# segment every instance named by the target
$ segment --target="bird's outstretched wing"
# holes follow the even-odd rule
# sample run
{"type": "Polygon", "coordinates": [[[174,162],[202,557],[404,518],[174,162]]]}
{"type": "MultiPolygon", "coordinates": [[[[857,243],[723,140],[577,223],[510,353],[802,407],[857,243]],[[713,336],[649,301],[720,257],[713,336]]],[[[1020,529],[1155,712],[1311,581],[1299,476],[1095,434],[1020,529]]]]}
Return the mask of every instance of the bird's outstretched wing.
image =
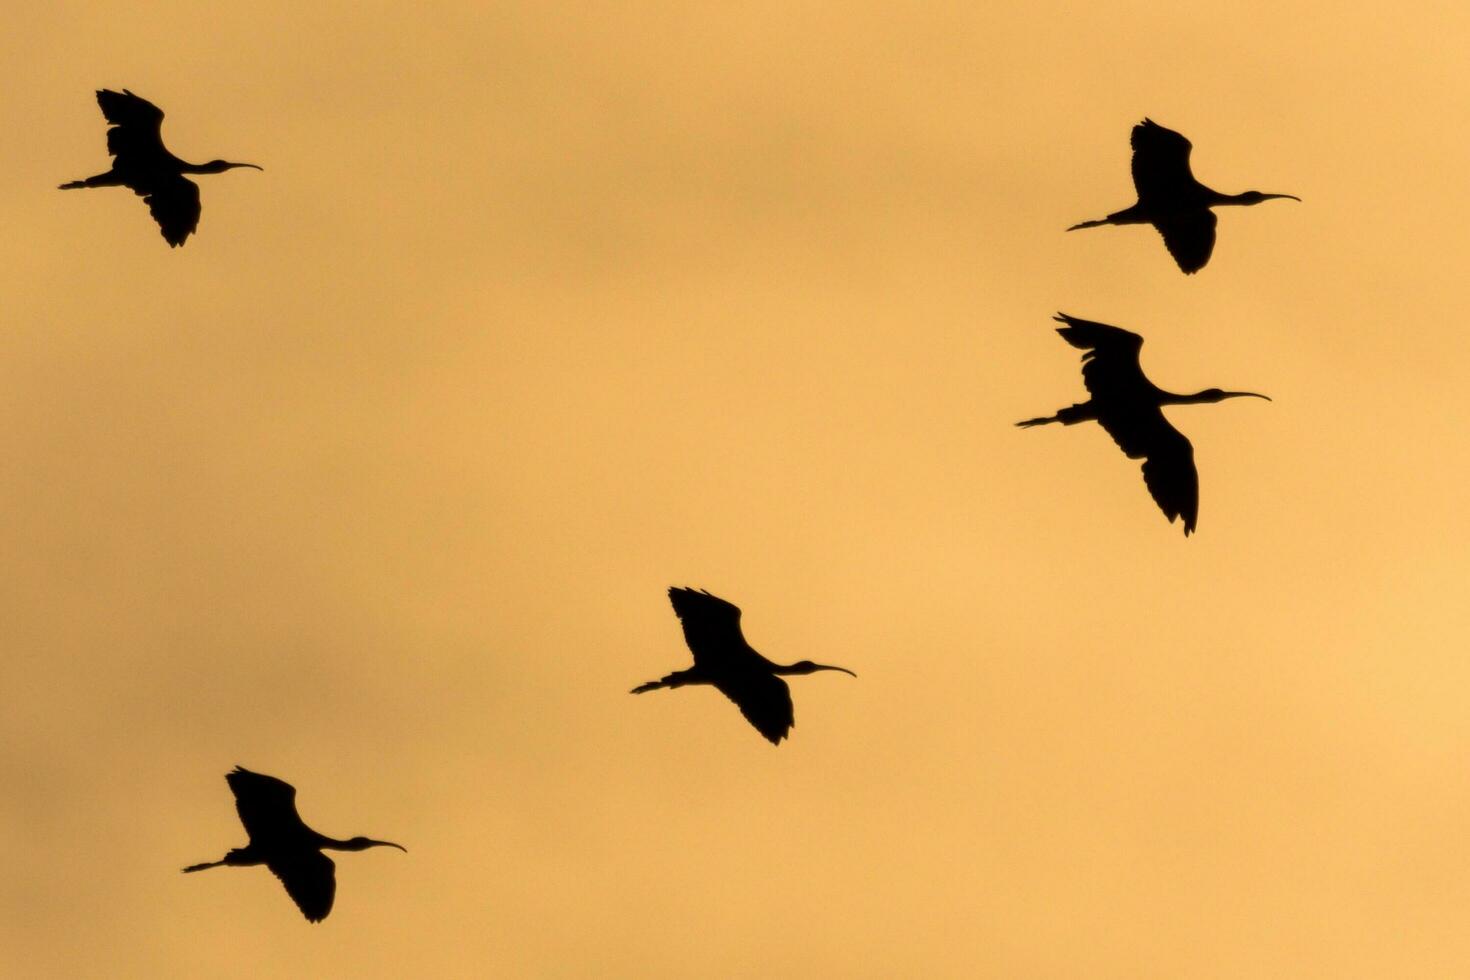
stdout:
{"type": "Polygon", "coordinates": [[[171,176],[144,187],[132,186],[133,191],[143,197],[167,242],[174,247],[180,246],[197,228],[201,212],[199,189],[195,183],[181,176],[171,176]]]}
{"type": "Polygon", "coordinates": [[[1142,467],[1145,482],[1153,498],[1171,523],[1178,517],[1182,519],[1186,537],[1195,530],[1198,506],[1198,478],[1191,445],[1187,438],[1162,419],[1160,412],[1161,425],[1142,467]]]}
{"type": "Polygon", "coordinates": [[[1065,325],[1056,330],[1069,344],[1084,351],[1082,371],[1086,388],[1099,401],[1130,401],[1151,387],[1142,372],[1139,359],[1143,338],[1139,335],[1115,326],[1076,318],[1059,312],[1053,319],[1065,325]]]}
{"type": "Polygon", "coordinates": [[[107,134],[108,152],[126,163],[128,157],[139,155],[155,156],[164,152],[161,136],[161,125],[165,114],[158,107],[125,89],[122,93],[109,90],[98,90],[96,94],[99,106],[108,122],[112,125],[107,134]]]}
{"type": "Polygon", "coordinates": [[[1137,405],[1100,409],[1098,415],[1098,422],[1130,459],[1144,459],[1142,470],[1145,482],[1153,498],[1170,522],[1182,516],[1186,536],[1195,529],[1198,504],[1198,479],[1190,441],[1169,423],[1156,405],[1137,405]]]}
{"type": "Polygon", "coordinates": [[[669,591],[669,598],[678,617],[696,665],[715,669],[729,664],[732,659],[750,651],[740,627],[741,611],[737,606],[706,591],[672,587],[669,591]]]}
{"type": "Polygon", "coordinates": [[[1143,337],[1121,328],[1060,314],[1055,318],[1067,325],[1057,330],[1073,346],[1084,349],[1082,372],[1099,423],[1129,458],[1144,459],[1143,476],[1152,496],[1171,522],[1182,516],[1186,535],[1194,531],[1198,502],[1198,480],[1190,442],[1169,423],[1156,403],[1145,396],[1153,387],[1142,372],[1139,360],[1143,337]]]}
{"type": "Polygon", "coordinates": [[[1156,197],[1172,202],[1186,196],[1195,184],[1189,161],[1192,145],[1182,134],[1161,126],[1147,118],[1133,128],[1130,141],[1133,151],[1131,166],[1133,179],[1140,204],[1149,205],[1156,197]]]}
{"type": "Polygon", "coordinates": [[[778,745],[794,724],[794,710],[788,685],[778,676],[760,670],[723,676],[714,683],[717,689],[738,706],[745,718],[770,742],[778,745]]]}
{"type": "Polygon", "coordinates": [[[323,853],[310,849],[303,849],[296,858],[289,861],[273,861],[266,864],[280,881],[308,921],[319,922],[328,915],[333,905],[335,890],[335,863],[323,853]]]}
{"type": "Polygon", "coordinates": [[[126,185],[145,200],[166,241],[173,247],[180,246],[197,228],[201,210],[198,187],[191,181],[161,165],[172,159],[164,147],[161,137],[161,125],[165,114],[158,107],[127,90],[120,93],[110,90],[97,90],[97,99],[104,116],[112,125],[107,134],[108,151],[115,157],[114,172],[123,174],[126,185]],[[149,175],[152,171],[161,174],[156,180],[149,175]]]}
{"type": "Polygon", "coordinates": [[[1187,274],[1192,274],[1205,266],[1210,258],[1215,244],[1217,219],[1213,211],[1205,207],[1193,211],[1179,212],[1167,219],[1155,221],[1154,226],[1161,234],[1168,250],[1182,271],[1187,274]]]}
{"type": "Polygon", "coordinates": [[[293,786],[277,778],[253,772],[238,766],[225,777],[234,795],[239,818],[253,843],[268,844],[281,836],[302,826],[295,804],[295,790],[293,786]]]}

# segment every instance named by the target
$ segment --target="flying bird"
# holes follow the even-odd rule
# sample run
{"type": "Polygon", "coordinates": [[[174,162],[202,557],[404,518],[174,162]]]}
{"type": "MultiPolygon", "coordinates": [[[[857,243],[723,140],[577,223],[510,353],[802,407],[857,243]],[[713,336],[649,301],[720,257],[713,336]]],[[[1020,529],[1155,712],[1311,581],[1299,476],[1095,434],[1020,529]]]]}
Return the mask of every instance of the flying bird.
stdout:
{"type": "Polygon", "coordinates": [[[845,668],[818,664],[805,660],[785,666],[768,660],[748,645],[740,629],[741,610],[737,606],[708,592],[674,587],[668,593],[694,659],[693,667],[635,687],[630,693],[637,694],[660,688],[675,688],[693,684],[711,684],[739,707],[746,719],[769,741],[778,745],[794,724],[794,713],[789,688],[779,675],[804,675],[823,670],[835,670],[857,676],[845,668]]]}
{"type": "Polygon", "coordinates": [[[295,808],[295,788],[282,780],[237,767],[225,777],[235,797],[236,809],[250,839],[246,847],[230,850],[222,860],[191,865],[181,870],[187,873],[220,866],[251,866],[263,864],[278,878],[308,921],[319,922],[331,912],[335,891],[334,862],[321,851],[325,849],[360,851],[375,846],[390,846],[406,851],[400,844],[360,837],[340,841],[320,834],[305,825],[295,808]]]}
{"type": "Polygon", "coordinates": [[[1215,243],[1216,216],[1209,208],[1222,205],[1252,205],[1275,198],[1301,199],[1290,194],[1268,194],[1253,190],[1234,195],[1222,194],[1198,182],[1192,174],[1189,161],[1192,145],[1185,137],[1146,118],[1132,129],[1132,175],[1138,197],[1137,203],[1102,219],[1082,222],[1067,229],[1074,230],[1109,224],[1151,224],[1160,232],[1169,251],[1183,272],[1191,274],[1204,267],[1209,260],[1215,243]]]}
{"type": "Polygon", "coordinates": [[[60,189],[112,186],[125,186],[144,198],[166,241],[173,247],[180,246],[197,227],[201,210],[198,186],[186,178],[184,174],[216,174],[232,168],[247,167],[264,169],[254,164],[229,162],[217,159],[204,164],[191,164],[176,157],[163,146],[160,127],[165,114],[153,104],[125,89],[122,93],[103,89],[96,92],[97,101],[110,127],[107,133],[108,152],[114,157],[111,171],[60,185],[60,189]]]}
{"type": "Polygon", "coordinates": [[[1214,387],[1194,394],[1177,394],[1160,389],[1145,377],[1138,362],[1143,337],[1117,327],[1058,314],[1054,319],[1066,325],[1056,331],[1073,346],[1086,351],[1082,358],[1084,383],[1092,397],[1087,401],[1059,410],[1055,415],[1016,422],[1022,428],[1058,422],[1068,425],[1096,420],[1130,459],[1143,459],[1142,472],[1149,492],[1171,523],[1182,516],[1185,536],[1195,530],[1198,506],[1198,480],[1191,443],[1164,418],[1161,406],[1218,402],[1231,397],[1251,396],[1270,400],[1268,396],[1252,392],[1224,391],[1214,387]]]}

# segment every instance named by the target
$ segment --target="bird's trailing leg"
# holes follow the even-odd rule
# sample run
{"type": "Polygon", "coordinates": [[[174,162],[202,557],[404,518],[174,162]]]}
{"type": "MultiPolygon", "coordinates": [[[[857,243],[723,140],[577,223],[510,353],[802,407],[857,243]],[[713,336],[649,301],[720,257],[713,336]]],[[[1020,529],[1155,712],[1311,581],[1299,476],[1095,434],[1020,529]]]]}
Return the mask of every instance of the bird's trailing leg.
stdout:
{"type": "Polygon", "coordinates": [[[1112,224],[1116,225],[1140,223],[1148,223],[1148,219],[1143,216],[1138,210],[1138,204],[1120,211],[1112,213],[1101,219],[1086,221],[1069,227],[1067,231],[1089,228],[1112,224]]]}
{"type": "Polygon", "coordinates": [[[59,189],[68,189],[111,186],[122,186],[124,182],[112,172],[108,172],[83,179],[69,182],[59,185],[59,189]]]}
{"type": "Polygon", "coordinates": [[[195,872],[221,866],[225,866],[228,862],[222,859],[220,861],[195,864],[181,869],[185,873],[195,872]]]}
{"type": "Polygon", "coordinates": [[[248,866],[261,863],[250,856],[245,849],[232,849],[219,861],[195,864],[181,869],[185,873],[195,872],[221,866],[248,866]]]}
{"type": "Polygon", "coordinates": [[[1095,420],[1097,416],[1090,402],[1078,404],[1061,409],[1054,416],[1033,418],[1015,423],[1020,427],[1030,427],[1057,422],[1068,425],[1074,424],[1085,421],[1095,420]]]}
{"type": "Polygon", "coordinates": [[[677,688],[693,683],[699,683],[699,681],[689,677],[695,672],[692,670],[674,672],[656,681],[650,681],[632,689],[630,693],[637,694],[661,688],[677,688]]]}

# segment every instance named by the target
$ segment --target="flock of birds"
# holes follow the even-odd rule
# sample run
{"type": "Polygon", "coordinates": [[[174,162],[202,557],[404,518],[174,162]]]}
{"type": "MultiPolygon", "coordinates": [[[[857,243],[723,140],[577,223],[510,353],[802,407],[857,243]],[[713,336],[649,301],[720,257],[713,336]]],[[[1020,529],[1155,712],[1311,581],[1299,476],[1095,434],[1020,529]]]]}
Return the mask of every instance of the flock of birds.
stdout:
{"type": "MultiPolygon", "coordinates": [[[[1268,397],[1257,393],[1212,388],[1188,395],[1167,392],[1149,381],[1138,363],[1143,337],[1118,327],[1059,314],[1059,334],[1071,345],[1084,351],[1082,373],[1089,400],[1016,424],[1023,427],[1096,421],[1130,459],[1141,459],[1145,486],[1170,522],[1181,519],[1186,537],[1196,529],[1199,481],[1190,442],[1162,414],[1164,405],[1214,403],[1232,397],[1268,397]]],[[[698,684],[711,685],[731,700],[762,737],[778,745],[794,725],[794,709],[784,676],[850,669],[803,660],[786,666],[769,661],[743,639],[739,607],[708,592],[675,587],[668,594],[694,660],[693,666],[632,688],[634,694],[698,684]]],[[[225,776],[250,842],[216,861],[190,865],[184,873],[224,866],[267,866],[310,922],[327,917],[335,896],[335,865],[322,850],[359,851],[378,846],[406,849],[395,843],[360,836],[340,841],[308,828],[296,811],[294,787],[279,779],[237,767],[225,776]]],[[[1068,231],[1102,225],[1152,224],[1183,273],[1192,274],[1207,265],[1215,243],[1216,217],[1211,208],[1224,205],[1253,205],[1272,198],[1300,199],[1292,195],[1248,191],[1237,195],[1220,194],[1195,180],[1190,167],[1191,144],[1184,136],[1147,119],[1132,129],[1132,174],[1139,201],[1102,219],[1075,224],[1068,231]]],[[[59,185],[63,189],[124,186],[143,198],[169,246],[180,247],[197,228],[201,211],[198,186],[185,176],[258,165],[220,160],[192,165],[166,150],[161,137],[162,110],[126,89],[97,91],[97,101],[108,123],[107,148],[114,161],[109,172],[59,185]]]]}

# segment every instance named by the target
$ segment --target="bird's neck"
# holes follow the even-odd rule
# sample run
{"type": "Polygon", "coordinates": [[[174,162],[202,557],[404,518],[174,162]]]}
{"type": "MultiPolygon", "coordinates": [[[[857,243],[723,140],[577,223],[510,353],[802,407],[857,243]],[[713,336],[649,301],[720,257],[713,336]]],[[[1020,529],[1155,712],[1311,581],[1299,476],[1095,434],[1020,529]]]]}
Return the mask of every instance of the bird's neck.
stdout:
{"type": "Polygon", "coordinates": [[[1209,400],[1207,392],[1203,391],[1190,394],[1186,394],[1170,392],[1160,389],[1159,404],[1164,405],[1173,404],[1178,405],[1203,403],[1209,400]]]}
{"type": "Polygon", "coordinates": [[[1210,196],[1209,206],[1232,205],[1247,205],[1255,202],[1252,200],[1247,200],[1248,192],[1244,192],[1240,194],[1223,194],[1212,189],[1207,189],[1210,196]]]}
{"type": "Polygon", "coordinates": [[[220,174],[238,165],[226,162],[213,161],[203,164],[197,164],[185,162],[181,162],[180,171],[184,173],[201,174],[220,174]]]}

